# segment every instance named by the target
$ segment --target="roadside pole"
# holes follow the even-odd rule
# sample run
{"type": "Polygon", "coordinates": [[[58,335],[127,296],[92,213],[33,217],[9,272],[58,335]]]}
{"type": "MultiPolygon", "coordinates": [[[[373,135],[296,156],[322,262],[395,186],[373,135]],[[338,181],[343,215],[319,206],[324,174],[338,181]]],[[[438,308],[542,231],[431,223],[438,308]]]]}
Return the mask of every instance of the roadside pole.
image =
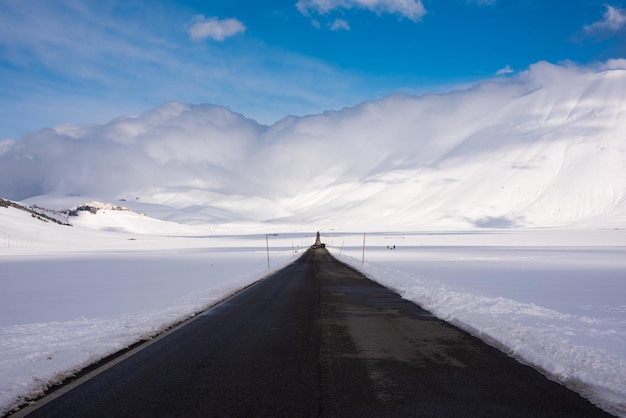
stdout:
{"type": "Polygon", "coordinates": [[[363,242],[362,259],[362,266],[364,266],[365,249],[365,243],[366,233],[364,233],[363,236],[363,242]]]}
{"type": "Polygon", "coordinates": [[[269,247],[269,243],[268,234],[266,234],[266,241],[267,259],[268,269],[270,269],[270,264],[269,247]]]}

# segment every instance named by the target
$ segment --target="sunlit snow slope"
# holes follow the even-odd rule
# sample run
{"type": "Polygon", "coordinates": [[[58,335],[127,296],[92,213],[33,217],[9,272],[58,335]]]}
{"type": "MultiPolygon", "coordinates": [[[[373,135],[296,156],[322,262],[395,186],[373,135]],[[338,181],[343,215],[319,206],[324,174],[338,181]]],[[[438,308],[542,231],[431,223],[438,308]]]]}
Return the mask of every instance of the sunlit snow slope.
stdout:
{"type": "Polygon", "coordinates": [[[169,103],[138,116],[119,118],[104,125],[58,127],[0,143],[0,196],[20,201],[37,195],[82,196],[104,200],[124,199],[163,219],[194,223],[236,221],[312,222],[333,226],[368,223],[389,227],[498,227],[591,224],[619,227],[626,225],[626,61],[611,61],[591,67],[537,63],[516,77],[486,81],[464,90],[438,95],[411,96],[394,95],[346,109],[300,118],[288,117],[268,128],[220,106],[169,103]]]}

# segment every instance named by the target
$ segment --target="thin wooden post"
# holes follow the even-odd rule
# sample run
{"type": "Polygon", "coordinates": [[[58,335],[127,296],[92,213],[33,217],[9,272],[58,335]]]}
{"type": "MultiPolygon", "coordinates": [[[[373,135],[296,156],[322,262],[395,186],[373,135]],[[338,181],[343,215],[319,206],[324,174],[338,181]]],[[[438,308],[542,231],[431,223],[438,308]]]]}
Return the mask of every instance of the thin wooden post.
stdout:
{"type": "Polygon", "coordinates": [[[366,233],[364,233],[363,236],[363,243],[362,260],[362,266],[364,266],[365,249],[365,243],[366,233]]]}
{"type": "Polygon", "coordinates": [[[270,269],[270,264],[269,247],[269,243],[268,234],[266,234],[266,241],[267,257],[268,269],[270,269]]]}

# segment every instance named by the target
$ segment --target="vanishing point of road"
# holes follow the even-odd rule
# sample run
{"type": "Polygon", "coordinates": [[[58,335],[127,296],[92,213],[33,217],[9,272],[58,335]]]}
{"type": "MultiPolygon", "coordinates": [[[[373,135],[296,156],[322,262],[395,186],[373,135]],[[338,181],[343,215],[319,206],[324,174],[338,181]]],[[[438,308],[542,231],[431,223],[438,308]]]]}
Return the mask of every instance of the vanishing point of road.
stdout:
{"type": "Polygon", "coordinates": [[[33,417],[397,417],[594,417],[608,415],[582,397],[466,333],[454,327],[334,259],[323,247],[309,250],[289,266],[179,327],[72,389],[54,392],[21,412],[33,417]]]}

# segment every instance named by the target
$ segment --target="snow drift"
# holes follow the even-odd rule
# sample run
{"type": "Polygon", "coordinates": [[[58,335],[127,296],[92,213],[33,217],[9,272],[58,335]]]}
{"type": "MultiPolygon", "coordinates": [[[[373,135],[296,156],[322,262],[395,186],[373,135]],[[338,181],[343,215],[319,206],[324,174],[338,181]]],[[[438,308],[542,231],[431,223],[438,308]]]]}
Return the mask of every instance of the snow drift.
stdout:
{"type": "Polygon", "coordinates": [[[169,103],[140,115],[119,118],[103,125],[55,127],[0,144],[0,196],[18,201],[43,194],[88,196],[108,200],[128,198],[178,209],[177,221],[219,222],[225,219],[322,222],[329,225],[377,222],[388,227],[498,227],[559,225],[602,220],[612,225],[626,221],[626,60],[617,60],[584,68],[569,64],[553,65],[541,61],[515,77],[493,79],[447,94],[418,96],[394,95],[353,107],[305,117],[287,117],[268,128],[220,106],[169,103]]]}

